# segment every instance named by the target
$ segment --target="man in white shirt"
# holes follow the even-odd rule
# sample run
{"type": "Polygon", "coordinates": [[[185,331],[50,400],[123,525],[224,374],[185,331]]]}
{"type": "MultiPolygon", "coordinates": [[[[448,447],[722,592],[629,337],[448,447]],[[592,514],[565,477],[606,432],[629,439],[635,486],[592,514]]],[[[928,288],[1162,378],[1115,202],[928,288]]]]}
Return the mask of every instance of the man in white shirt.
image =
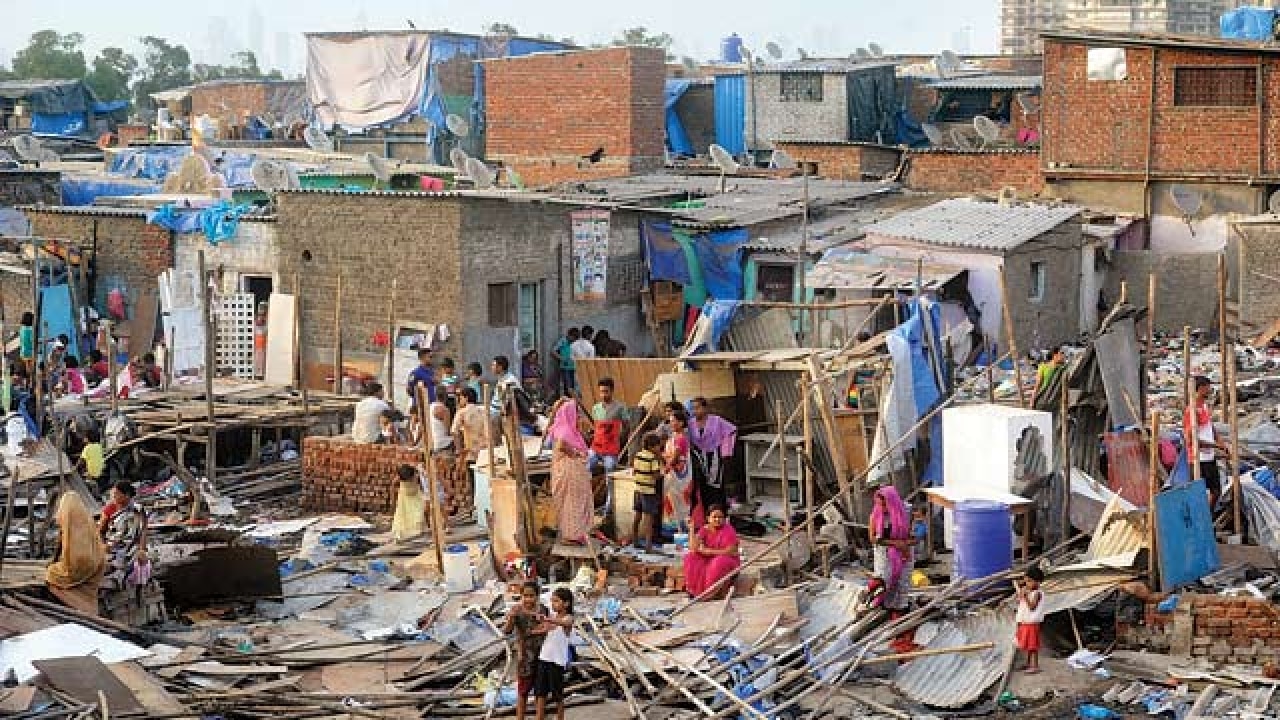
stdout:
{"type": "Polygon", "coordinates": [[[364,395],[366,396],[355,405],[351,434],[353,441],[363,444],[374,444],[378,441],[382,434],[380,419],[384,410],[391,408],[383,399],[383,388],[381,384],[376,382],[372,382],[365,386],[364,395]]]}
{"type": "Polygon", "coordinates": [[[595,347],[591,340],[594,335],[594,329],[590,326],[583,326],[579,338],[572,343],[570,347],[570,351],[574,361],[584,358],[594,358],[596,355],[595,347]]]}

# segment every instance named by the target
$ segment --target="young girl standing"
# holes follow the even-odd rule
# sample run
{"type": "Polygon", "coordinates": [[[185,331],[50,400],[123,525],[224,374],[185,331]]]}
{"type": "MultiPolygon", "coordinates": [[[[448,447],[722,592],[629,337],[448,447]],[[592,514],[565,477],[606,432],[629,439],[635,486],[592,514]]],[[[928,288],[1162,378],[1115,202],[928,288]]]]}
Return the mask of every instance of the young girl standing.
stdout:
{"type": "Polygon", "coordinates": [[[1018,604],[1015,618],[1017,626],[1015,641],[1017,647],[1027,655],[1027,664],[1025,670],[1028,674],[1039,673],[1038,656],[1040,645],[1040,626],[1045,614],[1044,595],[1040,588],[1040,583],[1044,577],[1039,567],[1033,566],[1026,571],[1024,582],[1016,585],[1017,591],[1016,595],[1018,604]]]}
{"type": "Polygon", "coordinates": [[[551,614],[542,627],[546,634],[539,656],[534,692],[536,697],[536,720],[545,720],[547,699],[552,698],[557,705],[556,720],[564,720],[564,673],[570,661],[569,634],[573,627],[573,595],[567,588],[559,587],[554,590],[551,600],[551,614]]]}
{"type": "Polygon", "coordinates": [[[520,603],[508,613],[504,633],[515,633],[518,656],[516,719],[521,720],[525,718],[527,697],[535,686],[536,672],[544,636],[543,629],[548,610],[539,602],[539,588],[536,581],[527,581],[522,586],[520,603]]]}

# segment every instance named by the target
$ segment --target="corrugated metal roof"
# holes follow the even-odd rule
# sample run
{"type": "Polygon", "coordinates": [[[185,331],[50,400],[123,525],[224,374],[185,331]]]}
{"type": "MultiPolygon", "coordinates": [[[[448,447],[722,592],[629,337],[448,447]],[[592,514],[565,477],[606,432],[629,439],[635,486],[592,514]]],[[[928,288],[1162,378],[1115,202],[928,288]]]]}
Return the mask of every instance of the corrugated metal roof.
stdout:
{"type": "Polygon", "coordinates": [[[1103,559],[1141,550],[1147,546],[1146,531],[1146,512],[1139,510],[1127,510],[1125,500],[1116,494],[1109,502],[1103,512],[1097,529],[1093,532],[1089,546],[1082,558],[1085,562],[1098,561],[1103,559]]]}
{"type": "Polygon", "coordinates": [[[895,67],[901,62],[895,59],[881,57],[865,59],[835,58],[814,58],[767,65],[752,70],[756,74],[810,72],[831,73],[840,74],[884,67],[895,67]]]}
{"type": "Polygon", "coordinates": [[[922,148],[911,148],[907,150],[908,154],[944,154],[967,155],[1002,155],[1019,154],[1036,155],[1040,152],[1038,148],[1018,147],[998,147],[979,149],[965,149],[950,147],[937,147],[931,146],[922,148]]]}
{"type": "Polygon", "coordinates": [[[1043,79],[1041,75],[1008,75],[988,74],[949,78],[940,80],[930,83],[930,87],[937,89],[1009,90],[1028,89],[1037,89],[1042,87],[1043,79]]]}
{"type": "Polygon", "coordinates": [[[17,209],[26,212],[62,215],[76,215],[102,217],[146,217],[147,209],[139,208],[96,206],[27,205],[26,205],[17,207],[17,209]]]}
{"type": "Polygon", "coordinates": [[[921,657],[900,668],[894,678],[895,687],[910,699],[936,708],[959,708],[974,702],[1002,676],[1014,648],[1013,643],[1015,625],[1013,612],[1009,608],[983,611],[944,623],[926,648],[937,649],[987,642],[995,643],[990,650],[921,657]]]}
{"type": "MultiPolygon", "coordinates": [[[[1058,571],[1047,577],[1042,586],[1044,592],[1046,615],[1070,609],[1087,608],[1112,591],[1119,585],[1137,577],[1137,573],[1126,569],[1101,568],[1090,570],[1074,570],[1058,571]]],[[[1135,554],[1120,557],[1128,560],[1131,566],[1135,554]]]]}
{"type": "Polygon", "coordinates": [[[953,198],[922,208],[902,213],[867,228],[866,234],[910,240],[942,246],[1001,251],[1010,250],[1057,227],[1080,214],[1081,208],[1068,205],[1005,205],[962,198],[953,198]]]}
{"type": "Polygon", "coordinates": [[[806,139],[802,137],[788,137],[773,140],[775,145],[808,145],[831,146],[851,146],[877,148],[894,151],[900,151],[904,148],[899,146],[873,142],[823,139],[806,139]]]}

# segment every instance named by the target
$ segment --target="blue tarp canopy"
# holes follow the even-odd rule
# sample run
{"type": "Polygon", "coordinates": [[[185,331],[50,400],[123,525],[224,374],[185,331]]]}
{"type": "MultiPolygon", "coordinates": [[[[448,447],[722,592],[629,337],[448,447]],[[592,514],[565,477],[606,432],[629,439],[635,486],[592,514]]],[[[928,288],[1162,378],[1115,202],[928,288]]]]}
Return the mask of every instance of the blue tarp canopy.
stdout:
{"type": "Polygon", "coordinates": [[[684,79],[666,79],[664,103],[667,148],[674,153],[684,155],[694,155],[695,151],[675,108],[678,102],[691,85],[691,81],[684,79]]]}
{"type": "Polygon", "coordinates": [[[161,187],[157,184],[147,184],[110,178],[109,176],[97,176],[91,177],[64,175],[61,180],[62,201],[65,206],[91,206],[96,198],[150,194],[158,193],[161,187]]]}
{"type": "Polygon", "coordinates": [[[129,107],[127,100],[101,102],[83,80],[15,80],[0,82],[0,100],[25,103],[31,111],[33,134],[66,137],[88,137],[91,133],[91,115],[108,115],[129,107]]]}
{"type": "Polygon", "coordinates": [[[693,238],[693,245],[702,271],[707,294],[715,300],[743,300],[743,274],[742,261],[743,245],[748,241],[748,232],[740,228],[703,234],[693,238]]]}
{"type": "Polygon", "coordinates": [[[83,113],[32,113],[31,131],[34,135],[68,137],[76,137],[84,135],[88,132],[88,123],[87,116],[83,113]]]}
{"type": "Polygon", "coordinates": [[[692,285],[692,279],[684,251],[673,235],[670,224],[666,222],[644,221],[641,226],[641,232],[644,240],[650,268],[650,277],[654,280],[672,281],[684,285],[692,285]]]}
{"type": "Polygon", "coordinates": [[[1273,38],[1276,10],[1267,8],[1245,6],[1223,13],[1220,18],[1220,34],[1222,38],[1251,40],[1258,41],[1267,41],[1273,38]]]}
{"type": "MultiPolygon", "coordinates": [[[[128,177],[162,180],[171,172],[176,171],[191,152],[190,146],[126,147],[114,153],[108,172],[112,174],[128,177]]],[[[249,188],[256,187],[249,171],[256,160],[254,155],[244,153],[222,152],[217,156],[223,159],[220,170],[229,188],[249,188]]]]}

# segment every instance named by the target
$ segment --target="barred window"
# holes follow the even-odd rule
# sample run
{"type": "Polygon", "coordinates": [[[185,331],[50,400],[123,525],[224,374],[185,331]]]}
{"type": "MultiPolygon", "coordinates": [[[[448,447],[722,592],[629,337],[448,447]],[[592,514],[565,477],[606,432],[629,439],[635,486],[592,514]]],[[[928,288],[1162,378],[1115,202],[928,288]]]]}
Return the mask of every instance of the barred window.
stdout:
{"type": "Polygon", "coordinates": [[[1174,69],[1174,106],[1252,107],[1257,103],[1257,69],[1253,67],[1182,67],[1174,69]]]}
{"type": "Polygon", "coordinates": [[[781,102],[823,102],[823,74],[816,72],[801,72],[799,73],[784,73],[780,74],[781,102]]]}

